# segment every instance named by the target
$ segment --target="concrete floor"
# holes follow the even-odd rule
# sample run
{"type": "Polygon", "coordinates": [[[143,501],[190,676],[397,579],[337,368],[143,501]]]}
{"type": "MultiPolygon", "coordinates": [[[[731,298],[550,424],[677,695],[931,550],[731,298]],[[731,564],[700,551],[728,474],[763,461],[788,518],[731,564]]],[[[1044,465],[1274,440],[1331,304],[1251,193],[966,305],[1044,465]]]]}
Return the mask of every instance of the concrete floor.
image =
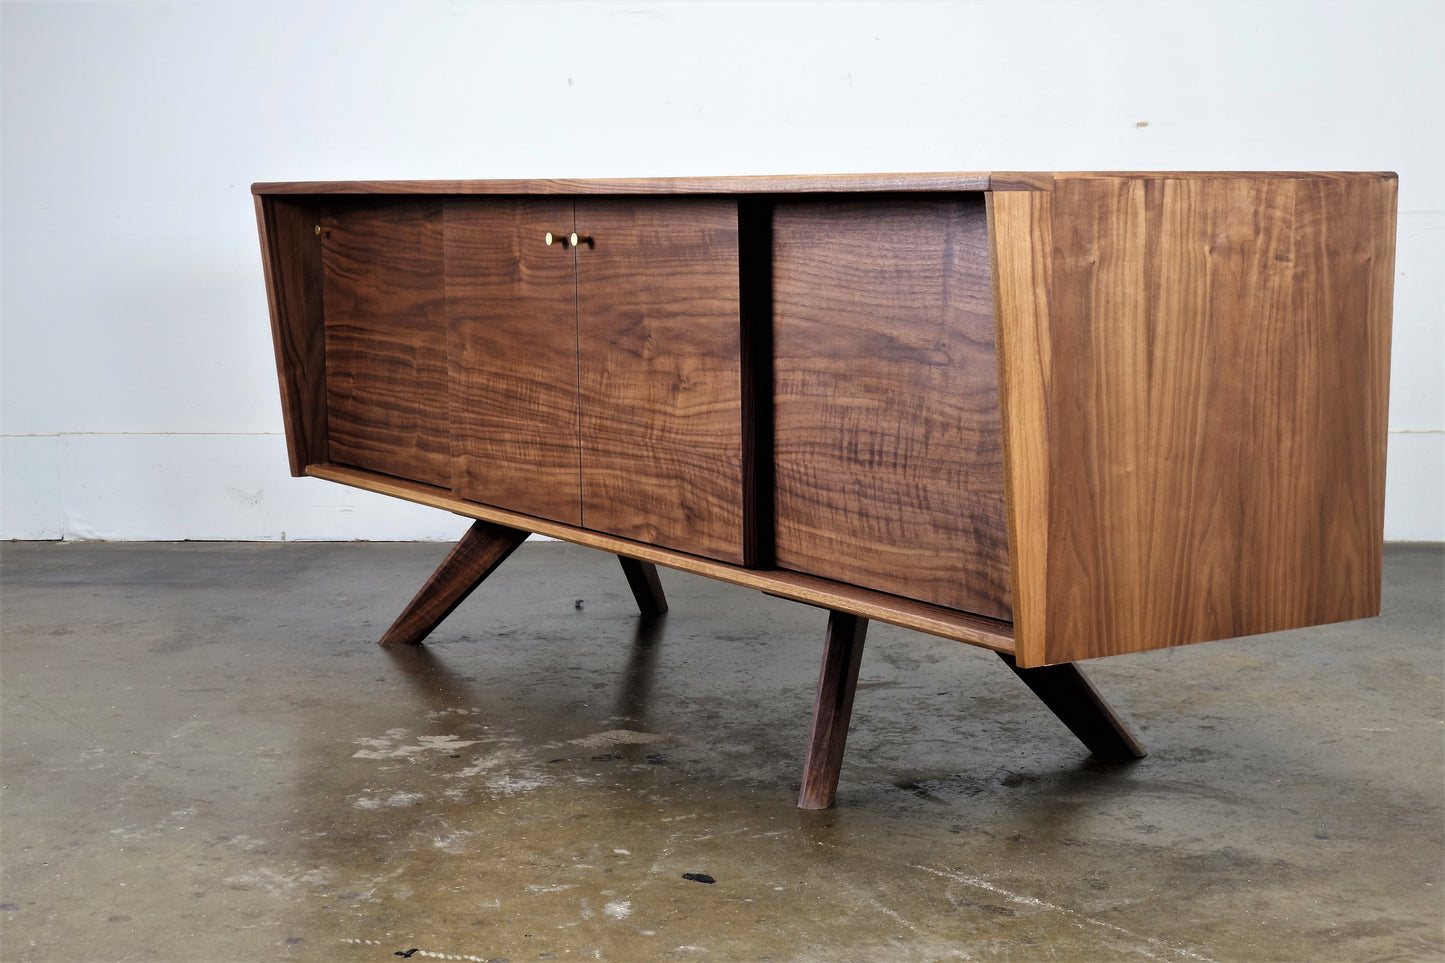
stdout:
{"type": "Polygon", "coordinates": [[[1386,556],[1385,615],[1377,620],[1090,663],[1092,678],[1134,724],[1152,756],[1129,767],[1098,766],[991,653],[884,626],[871,627],[837,809],[807,814],[793,808],[825,618],[822,611],[666,571],[672,614],[640,621],[614,558],[559,543],[528,543],[419,650],[383,651],[372,643],[447,549],[435,544],[192,544],[8,544],[3,547],[3,770],[0,774],[0,957],[6,960],[391,960],[399,957],[472,960],[934,961],[939,960],[1441,960],[1445,767],[1441,547],[1392,546],[1386,556]]]}

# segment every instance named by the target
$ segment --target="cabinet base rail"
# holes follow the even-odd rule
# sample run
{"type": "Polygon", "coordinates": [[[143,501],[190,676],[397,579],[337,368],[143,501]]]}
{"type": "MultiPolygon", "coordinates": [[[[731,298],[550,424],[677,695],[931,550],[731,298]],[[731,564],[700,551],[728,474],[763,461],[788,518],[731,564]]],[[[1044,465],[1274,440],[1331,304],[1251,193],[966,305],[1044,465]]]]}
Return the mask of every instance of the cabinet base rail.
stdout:
{"type": "Polygon", "coordinates": [[[308,466],[307,475],[447,511],[462,517],[485,521],[504,527],[548,536],[635,560],[680,570],[831,610],[844,610],[874,620],[1001,652],[1015,653],[1013,624],[792,571],[753,569],[681,552],[461,499],[447,490],[356,468],[328,463],[308,466]]]}
{"type": "MultiPolygon", "coordinates": [[[[807,810],[827,809],[834,805],[869,619],[852,613],[829,609],[823,656],[797,807],[807,810]]],[[[382,645],[418,645],[530,536],[527,531],[477,519],[380,639],[382,645]]],[[[1118,762],[1142,758],[1147,754],[1137,738],[1075,663],[1021,669],[1009,653],[996,653],[1085,746],[1100,760],[1118,762]]],[[[621,555],[617,556],[643,618],[666,614],[668,607],[655,564],[621,555]]]]}

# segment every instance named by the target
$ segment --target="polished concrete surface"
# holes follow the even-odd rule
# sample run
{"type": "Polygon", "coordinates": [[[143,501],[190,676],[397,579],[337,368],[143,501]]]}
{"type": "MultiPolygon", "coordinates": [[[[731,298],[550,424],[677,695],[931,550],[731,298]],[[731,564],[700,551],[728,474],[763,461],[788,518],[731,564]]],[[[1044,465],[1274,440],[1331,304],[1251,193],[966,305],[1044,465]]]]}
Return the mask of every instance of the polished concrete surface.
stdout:
{"type": "Polygon", "coordinates": [[[7,960],[499,960],[926,961],[959,960],[1441,960],[1445,747],[1441,547],[1391,546],[1381,619],[1089,663],[1090,675],[1149,746],[1149,759],[1121,767],[1099,766],[991,653],[876,624],[870,630],[837,809],[817,814],[793,808],[826,615],[818,610],[664,570],[672,613],[640,621],[614,558],[559,543],[527,543],[419,649],[384,651],[372,643],[447,550],[436,544],[8,544],[3,546],[3,715],[0,719],[0,958],[7,960]]]}

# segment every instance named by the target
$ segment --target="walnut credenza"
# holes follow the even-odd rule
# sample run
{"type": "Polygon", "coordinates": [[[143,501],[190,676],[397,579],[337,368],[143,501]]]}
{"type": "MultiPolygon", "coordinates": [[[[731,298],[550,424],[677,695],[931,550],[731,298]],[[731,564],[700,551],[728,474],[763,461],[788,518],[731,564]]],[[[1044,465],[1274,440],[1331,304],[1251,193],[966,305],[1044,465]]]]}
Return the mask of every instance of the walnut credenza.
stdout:
{"type": "Polygon", "coordinates": [[[1097,755],[1132,758],[1143,751],[1073,663],[1089,658],[1372,616],[1379,613],[1396,178],[1384,173],[995,173],[700,179],[258,183],[253,185],[292,471],[451,510],[476,522],[381,641],[416,644],[533,531],[616,553],[644,613],[665,612],[657,563],[831,610],[800,805],[832,803],[868,618],[996,650],[1097,755]]]}

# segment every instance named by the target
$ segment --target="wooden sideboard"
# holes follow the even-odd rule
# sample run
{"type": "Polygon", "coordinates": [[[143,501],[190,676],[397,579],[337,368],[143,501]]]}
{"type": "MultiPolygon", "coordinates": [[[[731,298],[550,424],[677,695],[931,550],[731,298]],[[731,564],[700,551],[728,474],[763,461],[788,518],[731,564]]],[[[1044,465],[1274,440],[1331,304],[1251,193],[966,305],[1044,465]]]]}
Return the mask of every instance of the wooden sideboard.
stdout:
{"type": "Polygon", "coordinates": [[[1083,659],[1372,616],[1379,613],[1396,184],[1393,173],[1006,173],[683,179],[256,183],[255,199],[292,471],[435,506],[476,522],[382,640],[416,644],[528,535],[537,532],[616,553],[645,614],[665,611],[657,563],[826,608],[831,611],[801,806],[828,806],[833,797],[868,618],[996,650],[1096,754],[1129,758],[1143,752],[1074,664],[1083,659]]]}

